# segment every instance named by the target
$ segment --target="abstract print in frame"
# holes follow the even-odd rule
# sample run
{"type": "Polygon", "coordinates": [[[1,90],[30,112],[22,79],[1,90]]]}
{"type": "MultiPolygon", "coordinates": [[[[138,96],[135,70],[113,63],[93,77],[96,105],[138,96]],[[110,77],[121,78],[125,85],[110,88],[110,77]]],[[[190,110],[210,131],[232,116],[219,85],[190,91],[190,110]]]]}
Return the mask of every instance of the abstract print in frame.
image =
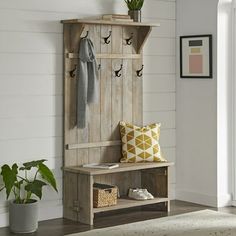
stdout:
{"type": "Polygon", "coordinates": [[[180,77],[183,78],[212,78],[212,35],[194,35],[192,36],[181,36],[180,39],[180,77]]]}

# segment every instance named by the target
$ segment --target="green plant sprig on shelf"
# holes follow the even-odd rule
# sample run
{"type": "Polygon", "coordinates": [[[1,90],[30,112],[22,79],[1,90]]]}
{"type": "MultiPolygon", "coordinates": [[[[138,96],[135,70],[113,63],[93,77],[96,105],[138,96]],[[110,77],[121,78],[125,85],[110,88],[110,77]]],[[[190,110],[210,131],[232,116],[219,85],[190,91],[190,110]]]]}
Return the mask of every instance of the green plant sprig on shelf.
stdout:
{"type": "Polygon", "coordinates": [[[41,160],[33,161],[25,163],[20,168],[15,162],[11,167],[6,164],[1,167],[1,171],[0,175],[2,176],[4,185],[0,188],[0,192],[5,189],[7,198],[7,200],[12,192],[15,198],[14,203],[21,204],[25,204],[30,203],[32,199],[31,198],[33,194],[40,199],[42,198],[42,190],[43,186],[47,186],[48,185],[52,187],[56,192],[58,192],[55,178],[52,172],[44,163],[47,160],[43,159],[41,160]],[[33,178],[31,179],[28,178],[28,174],[32,169],[33,167],[36,171],[33,178]],[[20,170],[24,173],[24,177],[18,174],[20,170]],[[42,177],[40,178],[37,177],[42,177]]]}
{"type": "Polygon", "coordinates": [[[142,7],[144,3],[144,0],[124,0],[127,5],[128,9],[131,10],[141,10],[142,7]]]}

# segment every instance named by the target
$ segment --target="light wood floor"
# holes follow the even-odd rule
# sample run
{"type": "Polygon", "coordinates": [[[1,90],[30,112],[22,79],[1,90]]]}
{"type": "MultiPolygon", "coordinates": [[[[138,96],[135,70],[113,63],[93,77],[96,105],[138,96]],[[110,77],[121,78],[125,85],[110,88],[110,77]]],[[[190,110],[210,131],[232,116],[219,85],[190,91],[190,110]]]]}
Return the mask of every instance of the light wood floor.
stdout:
{"type": "MultiPolygon", "coordinates": [[[[229,207],[221,208],[217,209],[191,203],[180,201],[171,201],[171,210],[168,214],[164,212],[157,211],[154,206],[150,206],[142,208],[135,208],[117,211],[98,214],[95,218],[95,225],[92,227],[82,224],[68,220],[62,219],[57,219],[39,222],[39,228],[37,232],[33,234],[21,234],[21,236],[56,236],[60,236],[90,230],[94,228],[102,228],[111,226],[122,225],[122,224],[135,222],[163,217],[170,215],[175,215],[202,210],[205,209],[209,209],[236,214],[236,207],[229,207]]],[[[10,233],[8,228],[0,228],[0,236],[11,236],[16,234],[10,233]]]]}

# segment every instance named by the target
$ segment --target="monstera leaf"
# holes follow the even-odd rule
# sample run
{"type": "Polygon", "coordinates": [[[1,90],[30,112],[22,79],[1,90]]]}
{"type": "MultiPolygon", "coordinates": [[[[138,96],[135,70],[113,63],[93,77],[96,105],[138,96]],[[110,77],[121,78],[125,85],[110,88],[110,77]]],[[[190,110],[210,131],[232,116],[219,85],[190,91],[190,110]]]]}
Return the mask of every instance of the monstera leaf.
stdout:
{"type": "Polygon", "coordinates": [[[56,184],[56,181],[52,172],[47,166],[42,163],[41,162],[38,166],[39,173],[41,174],[42,178],[48,182],[55,190],[56,191],[58,192],[56,184]]]}
{"type": "Polygon", "coordinates": [[[2,168],[1,174],[3,178],[3,182],[4,180],[6,190],[7,198],[8,199],[13,187],[14,187],[14,185],[17,180],[18,168],[17,164],[13,164],[15,165],[12,165],[12,169],[11,167],[7,165],[3,165],[2,168]]]}
{"type": "Polygon", "coordinates": [[[26,191],[36,195],[40,200],[42,197],[42,187],[46,185],[48,185],[44,182],[39,180],[33,180],[33,181],[28,183],[25,187],[25,189],[26,191]]]}
{"type": "Polygon", "coordinates": [[[13,192],[15,199],[15,203],[22,204],[31,202],[31,195],[33,194],[40,199],[42,198],[42,190],[44,186],[49,185],[56,191],[58,192],[55,178],[52,172],[44,163],[46,160],[42,158],[41,160],[33,161],[24,163],[19,169],[21,171],[23,171],[24,175],[18,174],[18,167],[17,164],[13,164],[11,168],[9,165],[3,165],[1,168],[1,174],[3,178],[3,186],[0,186],[0,193],[4,189],[6,189],[7,200],[11,192],[13,192]],[[33,172],[34,177],[33,177],[27,173],[33,172]],[[41,175],[41,179],[39,178],[39,174],[41,175]]]}
{"type": "Polygon", "coordinates": [[[31,170],[31,168],[36,167],[37,167],[41,164],[47,160],[43,159],[41,160],[34,161],[23,163],[23,166],[25,167],[21,167],[20,170],[31,170]]]}

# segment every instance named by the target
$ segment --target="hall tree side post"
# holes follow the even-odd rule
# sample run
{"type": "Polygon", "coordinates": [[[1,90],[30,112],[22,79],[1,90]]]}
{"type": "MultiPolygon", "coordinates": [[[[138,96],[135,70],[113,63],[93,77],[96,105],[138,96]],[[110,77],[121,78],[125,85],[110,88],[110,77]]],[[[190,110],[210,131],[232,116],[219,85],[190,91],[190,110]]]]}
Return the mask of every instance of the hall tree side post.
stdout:
{"type": "Polygon", "coordinates": [[[168,168],[174,163],[132,163],[128,164],[120,163],[120,167],[115,169],[110,170],[86,169],[81,167],[82,164],[92,163],[113,162],[119,162],[121,155],[121,145],[119,129],[119,121],[123,120],[142,125],[143,119],[142,89],[143,79],[142,75],[136,72],[141,69],[143,64],[142,48],[150,33],[152,27],[156,27],[160,24],[139,23],[131,22],[119,22],[95,20],[75,20],[62,21],[63,25],[64,51],[64,159],[63,163],[64,175],[63,207],[64,211],[64,218],[70,219],[91,225],[93,225],[94,214],[101,212],[126,208],[150,204],[164,204],[164,210],[169,211],[168,176],[168,168]],[[78,54],[80,38],[86,35],[91,39],[94,45],[99,68],[100,98],[97,104],[89,104],[88,108],[89,114],[86,121],[86,125],[84,129],[78,129],[76,125],[77,107],[76,108],[78,78],[72,75],[77,74],[78,66],[78,54]],[[97,208],[93,208],[93,182],[116,185],[119,189],[121,196],[117,205],[111,207],[97,208]],[[152,200],[142,202],[128,199],[124,197],[127,193],[128,189],[137,187],[148,188],[155,198],[152,200]]]}

